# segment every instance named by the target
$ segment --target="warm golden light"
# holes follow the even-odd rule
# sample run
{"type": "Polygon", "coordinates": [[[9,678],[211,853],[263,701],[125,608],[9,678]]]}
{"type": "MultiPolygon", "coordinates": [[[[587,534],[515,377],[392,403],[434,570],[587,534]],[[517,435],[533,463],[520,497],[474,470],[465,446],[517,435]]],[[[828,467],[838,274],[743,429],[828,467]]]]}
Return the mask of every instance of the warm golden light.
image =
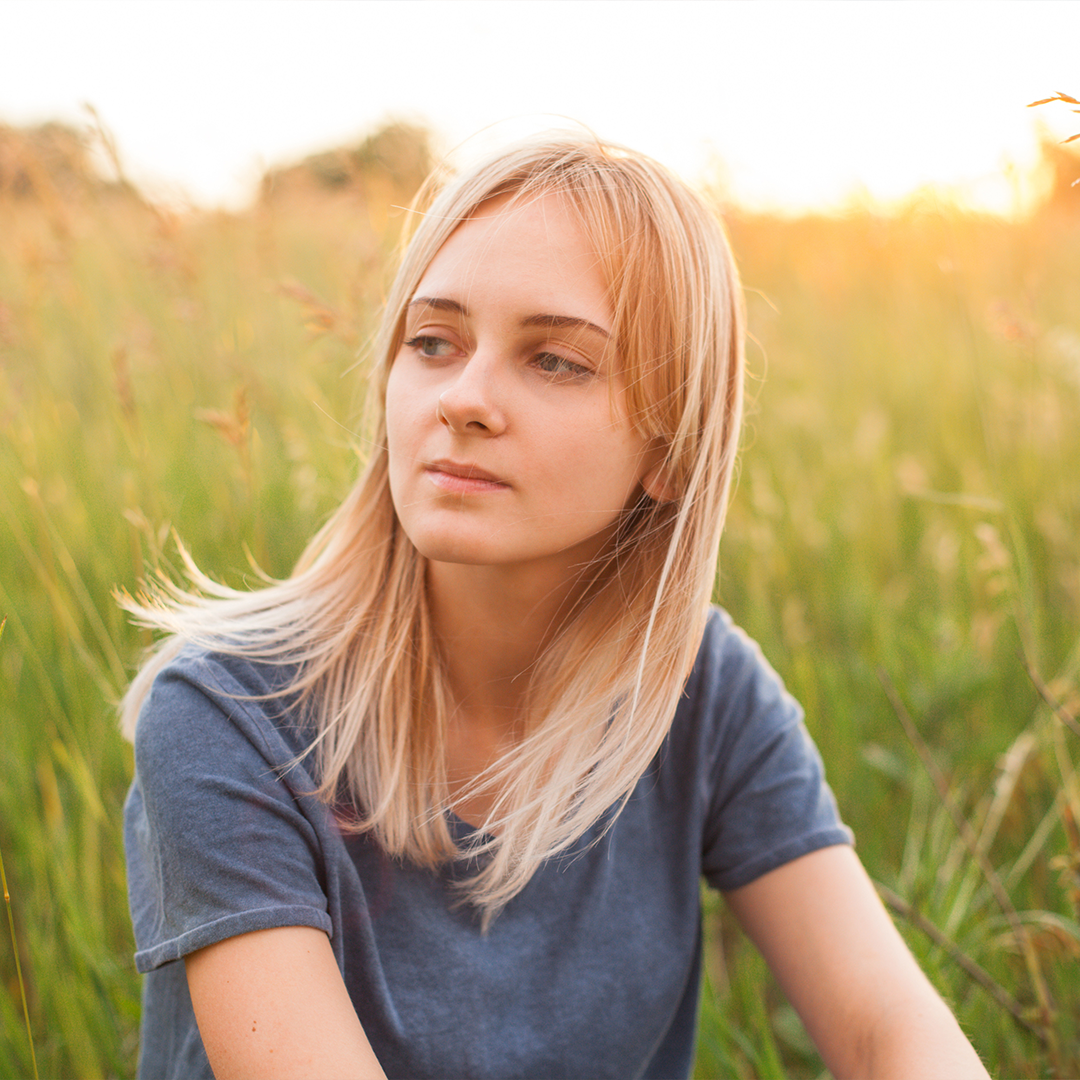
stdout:
{"type": "MultiPolygon", "coordinates": [[[[266,167],[353,141],[389,117],[419,120],[436,130],[445,150],[496,125],[496,136],[579,120],[607,137],[645,150],[689,176],[717,177],[719,161],[732,198],[753,208],[822,209],[861,203],[892,205],[919,190],[975,207],[1013,215],[1037,198],[1037,134],[1026,103],[1059,87],[1075,93],[1075,43],[1080,34],[1080,4],[879,3],[545,2],[276,3],[262,7],[256,20],[248,3],[27,2],[11,0],[4,7],[5,58],[0,77],[0,120],[21,125],[53,119],[84,123],[83,102],[92,102],[113,132],[130,176],[160,194],[185,194],[200,203],[243,204],[266,167]]],[[[1042,109],[1039,118],[1057,140],[1069,136],[1069,113],[1042,109]]]]}

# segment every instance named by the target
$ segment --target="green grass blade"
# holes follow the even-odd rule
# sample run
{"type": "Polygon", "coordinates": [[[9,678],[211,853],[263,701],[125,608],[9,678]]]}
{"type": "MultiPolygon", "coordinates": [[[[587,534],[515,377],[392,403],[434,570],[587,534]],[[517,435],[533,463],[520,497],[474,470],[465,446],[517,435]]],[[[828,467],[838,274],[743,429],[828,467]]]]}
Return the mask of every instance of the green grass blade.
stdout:
{"type": "MultiPolygon", "coordinates": [[[[27,998],[22,973],[12,907],[1,850],[0,852],[0,881],[2,885],[12,943],[13,953],[23,1012],[29,1044],[34,1078],[38,1080],[38,1072],[33,1037],[31,1028],[27,998]]],[[[0,621],[0,640],[2,640],[8,617],[4,616],[0,621]]]]}

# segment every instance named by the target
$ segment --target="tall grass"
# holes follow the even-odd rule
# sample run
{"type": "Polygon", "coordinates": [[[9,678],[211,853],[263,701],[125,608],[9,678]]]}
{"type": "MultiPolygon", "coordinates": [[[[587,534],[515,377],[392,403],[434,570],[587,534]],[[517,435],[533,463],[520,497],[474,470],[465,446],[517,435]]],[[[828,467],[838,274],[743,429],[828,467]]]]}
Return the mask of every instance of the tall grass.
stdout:
{"type": "MultiPolygon", "coordinates": [[[[1008,224],[925,203],[895,214],[788,220],[734,216],[730,226],[748,287],[753,399],[745,454],[723,552],[719,598],[761,643],[807,711],[843,812],[912,946],[992,1069],[1003,1076],[1080,1076],[1080,926],[1078,735],[1069,728],[1080,706],[1080,315],[1080,212],[1008,224]]],[[[0,198],[0,611],[9,620],[0,655],[6,781],[0,788],[0,842],[18,915],[16,940],[42,1076],[124,1076],[134,1072],[139,1001],[124,888],[119,809],[131,774],[130,751],[115,733],[113,707],[146,641],[123,620],[109,594],[174,559],[169,530],[177,529],[201,565],[233,584],[252,579],[245,548],[268,573],[282,575],[354,477],[363,373],[353,368],[381,301],[395,218],[385,205],[303,194],[240,214],[169,215],[119,195],[0,198]]],[[[823,1068],[794,1015],[716,898],[707,898],[708,981],[699,1042],[698,1076],[818,1076],[823,1068]]],[[[0,946],[0,1075],[30,1076],[33,1062],[9,945],[0,946]]]]}
{"type": "MultiPolygon", "coordinates": [[[[732,229],[747,281],[759,383],[748,448],[722,557],[721,596],[769,653],[807,711],[844,813],[857,832],[859,850],[916,952],[994,1072],[1004,1076],[1080,1076],[1080,999],[1074,974],[1080,953],[1080,791],[1076,776],[1080,641],[1080,336],[1078,316],[1080,210],[1008,225],[922,202],[889,219],[860,213],[841,220],[734,220],[732,229]]],[[[701,1075],[817,1075],[822,1068],[774,987],[763,979],[784,1070],[761,1058],[769,1037],[737,990],[727,995],[735,1015],[703,1026],[701,1075]]],[[[736,937],[713,984],[733,985],[749,960],[736,937]]],[[[714,941],[728,942],[730,929],[721,913],[714,941]]]]}

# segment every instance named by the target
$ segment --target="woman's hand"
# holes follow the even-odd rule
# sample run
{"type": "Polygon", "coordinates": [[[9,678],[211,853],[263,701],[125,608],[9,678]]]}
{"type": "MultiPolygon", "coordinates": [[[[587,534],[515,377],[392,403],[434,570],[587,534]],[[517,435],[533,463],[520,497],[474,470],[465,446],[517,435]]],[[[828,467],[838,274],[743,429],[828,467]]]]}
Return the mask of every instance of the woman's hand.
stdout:
{"type": "Polygon", "coordinates": [[[307,927],[286,927],[246,933],[204,948],[186,957],[187,981],[200,1033],[217,1080],[303,1080],[337,1080],[385,1080],[385,1075],[362,1028],[338,968],[328,937],[320,930],[307,927]]]}
{"type": "Polygon", "coordinates": [[[855,853],[845,845],[822,849],[791,862],[726,895],[741,924],[762,953],[836,1078],[919,1080],[983,1078],[989,1076],[953,1016],[923,974],[890,919],[855,853]]]}

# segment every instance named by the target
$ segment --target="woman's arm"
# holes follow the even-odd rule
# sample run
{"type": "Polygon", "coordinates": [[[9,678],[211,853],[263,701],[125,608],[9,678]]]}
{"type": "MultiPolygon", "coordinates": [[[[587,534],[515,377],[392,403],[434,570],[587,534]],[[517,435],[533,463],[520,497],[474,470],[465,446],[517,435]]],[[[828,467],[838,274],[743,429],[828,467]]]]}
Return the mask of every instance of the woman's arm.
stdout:
{"type": "Polygon", "coordinates": [[[855,853],[845,845],[814,851],[726,895],[729,905],[765,958],[836,1078],[919,1080],[983,1078],[989,1076],[953,1016],[924,975],[892,923],[855,853]]]}
{"type": "Polygon", "coordinates": [[[307,927],[285,927],[247,933],[201,949],[186,958],[187,979],[199,1031],[217,1080],[304,1080],[346,1080],[385,1080],[385,1075],[362,1028],[338,968],[328,937],[320,930],[307,927]]]}

